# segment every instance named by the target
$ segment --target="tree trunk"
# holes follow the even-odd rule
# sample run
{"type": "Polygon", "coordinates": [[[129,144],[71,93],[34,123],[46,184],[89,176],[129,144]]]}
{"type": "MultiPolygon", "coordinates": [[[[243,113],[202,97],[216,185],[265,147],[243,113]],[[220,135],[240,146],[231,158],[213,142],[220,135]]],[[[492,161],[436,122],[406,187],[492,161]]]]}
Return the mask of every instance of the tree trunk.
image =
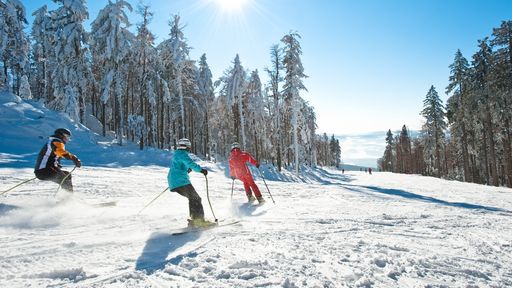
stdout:
{"type": "Polygon", "coordinates": [[[463,118],[461,121],[461,127],[462,133],[461,137],[462,143],[461,142],[462,150],[463,166],[464,172],[464,181],[469,182],[473,182],[473,180],[470,173],[469,162],[468,144],[466,130],[464,120],[463,118]]]}
{"type": "Polygon", "coordinates": [[[496,169],[497,165],[496,152],[495,147],[494,134],[492,121],[489,106],[487,106],[486,109],[486,121],[489,132],[489,136],[488,138],[489,142],[490,164],[490,172],[492,179],[492,185],[497,186],[499,186],[499,181],[497,171],[496,169]]]}
{"type": "Polygon", "coordinates": [[[482,164],[486,167],[484,167],[485,175],[485,182],[488,186],[490,184],[489,169],[488,157],[487,148],[487,135],[485,127],[482,129],[483,137],[483,149],[482,147],[483,153],[484,163],[482,164]]]}
{"type": "Polygon", "coordinates": [[[106,134],[106,105],[103,101],[102,104],[102,120],[103,135],[105,138],[106,134]]]}

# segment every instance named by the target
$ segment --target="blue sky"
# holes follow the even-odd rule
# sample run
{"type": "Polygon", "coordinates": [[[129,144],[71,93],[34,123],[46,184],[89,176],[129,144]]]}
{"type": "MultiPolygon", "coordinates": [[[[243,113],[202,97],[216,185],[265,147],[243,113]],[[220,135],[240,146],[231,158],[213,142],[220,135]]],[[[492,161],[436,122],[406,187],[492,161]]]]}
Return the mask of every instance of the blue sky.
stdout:
{"type": "MultiPolygon", "coordinates": [[[[434,85],[445,102],[446,98],[444,91],[448,81],[449,72],[448,65],[452,63],[455,51],[459,48],[468,60],[476,50],[477,40],[490,35],[493,27],[498,27],[502,21],[512,19],[512,1],[508,0],[363,0],[359,1],[329,0],[187,0],[158,1],[145,1],[155,13],[151,26],[158,43],[167,37],[169,30],[168,21],[173,14],[180,14],[185,25],[185,36],[192,47],[191,58],[196,60],[205,52],[215,78],[231,65],[237,52],[245,69],[258,69],[261,79],[266,80],[265,67],[269,65],[269,48],[290,31],[296,31],[302,36],[303,64],[309,78],[304,81],[309,91],[301,95],[315,107],[320,132],[331,134],[362,133],[400,129],[404,123],[412,129],[419,129],[422,123],[419,113],[422,108],[422,102],[430,86],[434,85]],[[227,2],[242,2],[239,9],[224,9],[222,3],[227,2]]],[[[56,5],[48,0],[23,1],[29,14],[42,5],[48,4],[51,10],[56,5]]],[[[90,14],[90,22],[108,1],[96,0],[87,2],[90,14]]],[[[136,24],[141,20],[133,11],[129,16],[132,23],[136,24]]],[[[139,1],[128,1],[135,9],[139,1]]]]}
{"type": "MultiPolygon", "coordinates": [[[[229,67],[238,52],[245,69],[258,70],[263,82],[267,80],[264,68],[269,65],[269,50],[271,45],[280,43],[280,39],[289,31],[296,31],[301,35],[302,57],[305,72],[309,77],[304,81],[308,91],[301,95],[315,107],[319,133],[342,135],[353,134],[373,135],[374,131],[400,130],[403,124],[414,130],[420,129],[422,119],[420,115],[423,100],[431,85],[435,86],[443,101],[447,99],[444,91],[448,83],[449,67],[458,48],[469,61],[477,49],[477,40],[491,35],[492,29],[500,26],[502,20],[512,20],[512,0],[330,0],[154,0],[144,2],[150,5],[155,14],[150,27],[157,38],[157,44],[168,37],[169,29],[168,22],[172,14],[179,14],[182,18],[185,36],[192,47],[191,58],[196,60],[205,52],[214,78],[218,78],[229,67]],[[241,2],[239,8],[227,9],[222,2],[241,2]]],[[[51,10],[56,5],[49,0],[22,0],[29,14],[46,3],[51,10]]],[[[98,11],[106,5],[107,0],[96,0],[87,2],[90,15],[89,24],[97,15],[98,11]]],[[[134,7],[134,12],[128,13],[134,29],[140,19],[135,12],[138,1],[128,1],[134,7]]]]}

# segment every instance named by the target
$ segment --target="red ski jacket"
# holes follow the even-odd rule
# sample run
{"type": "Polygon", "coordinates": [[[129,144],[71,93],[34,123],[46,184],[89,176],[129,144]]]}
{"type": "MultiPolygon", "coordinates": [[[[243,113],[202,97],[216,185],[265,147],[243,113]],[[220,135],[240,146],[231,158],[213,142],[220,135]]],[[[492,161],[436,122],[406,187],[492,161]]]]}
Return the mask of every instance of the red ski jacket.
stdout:
{"type": "Polygon", "coordinates": [[[229,159],[230,175],[244,182],[247,180],[253,180],[252,175],[249,169],[246,164],[248,162],[256,166],[258,162],[247,152],[243,152],[238,148],[234,148],[231,153],[229,159]]]}

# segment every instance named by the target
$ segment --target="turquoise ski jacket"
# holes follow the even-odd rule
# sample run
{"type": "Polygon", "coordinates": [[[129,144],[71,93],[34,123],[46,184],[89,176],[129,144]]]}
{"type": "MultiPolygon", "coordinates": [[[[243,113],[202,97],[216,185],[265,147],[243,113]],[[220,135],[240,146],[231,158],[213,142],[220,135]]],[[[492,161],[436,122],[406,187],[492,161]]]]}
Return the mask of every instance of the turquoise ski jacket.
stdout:
{"type": "Polygon", "coordinates": [[[172,190],[175,188],[191,184],[190,179],[188,173],[189,168],[196,172],[200,172],[202,168],[191,159],[186,150],[179,149],[175,151],[171,161],[170,168],[167,176],[168,180],[169,189],[172,190]]]}

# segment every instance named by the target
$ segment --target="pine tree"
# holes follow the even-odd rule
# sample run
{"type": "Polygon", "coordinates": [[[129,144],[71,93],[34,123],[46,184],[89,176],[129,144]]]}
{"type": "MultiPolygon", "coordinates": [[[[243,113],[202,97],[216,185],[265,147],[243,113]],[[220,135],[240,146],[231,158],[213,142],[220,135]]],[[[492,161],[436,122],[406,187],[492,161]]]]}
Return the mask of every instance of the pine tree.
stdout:
{"type": "Polygon", "coordinates": [[[54,1],[62,5],[56,10],[51,12],[51,22],[52,28],[54,34],[53,39],[59,39],[53,43],[52,47],[55,54],[55,60],[59,65],[53,67],[52,75],[53,81],[53,88],[55,99],[50,103],[52,107],[64,111],[73,119],[78,122],[85,123],[85,109],[86,99],[92,79],[92,73],[86,56],[87,52],[87,36],[82,24],[88,17],[88,14],[84,0],[74,0],[70,1],[58,0],[54,1]]]}
{"type": "Polygon", "coordinates": [[[285,98],[289,99],[292,112],[291,119],[291,123],[293,131],[293,142],[295,157],[295,173],[298,174],[299,170],[299,158],[298,123],[299,112],[301,103],[299,99],[301,90],[307,90],[303,83],[302,79],[306,78],[300,57],[302,50],[298,39],[301,38],[299,34],[295,32],[291,32],[280,39],[285,44],[283,62],[285,69],[285,82],[283,88],[283,94],[285,98]]]}
{"type": "Polygon", "coordinates": [[[20,92],[19,96],[24,99],[32,99],[32,95],[28,78],[26,75],[23,75],[21,81],[20,92]]]}
{"type": "Polygon", "coordinates": [[[386,146],[383,157],[381,163],[381,167],[380,167],[382,171],[394,171],[394,164],[393,166],[394,161],[393,150],[395,145],[394,144],[394,138],[393,134],[390,129],[389,129],[386,135],[385,142],[386,140],[386,146]]]}
{"type": "Polygon", "coordinates": [[[52,45],[54,34],[52,31],[50,20],[46,4],[44,6],[38,9],[33,13],[34,19],[32,23],[32,28],[31,33],[33,41],[32,55],[32,59],[35,70],[31,75],[34,80],[35,86],[35,96],[49,102],[51,101],[50,95],[54,95],[51,91],[51,77],[49,77],[49,70],[51,70],[51,63],[56,63],[55,56],[53,52],[52,45]]]}
{"type": "Polygon", "coordinates": [[[512,20],[502,22],[499,28],[493,29],[492,38],[490,42],[491,46],[494,51],[493,56],[495,60],[495,66],[494,81],[496,86],[497,106],[495,110],[498,113],[497,118],[502,127],[501,132],[503,141],[504,167],[507,186],[512,187],[512,111],[512,20]]]}
{"type": "Polygon", "coordinates": [[[398,138],[397,145],[397,152],[400,156],[397,161],[399,166],[399,173],[412,173],[411,169],[412,149],[411,141],[408,130],[405,124],[404,124],[398,138]]]}
{"type": "Polygon", "coordinates": [[[281,149],[282,145],[281,116],[283,110],[281,106],[282,100],[281,102],[280,84],[283,80],[281,74],[283,69],[282,64],[282,50],[277,44],[272,46],[270,50],[271,62],[271,67],[266,69],[269,77],[269,84],[271,92],[271,99],[273,104],[269,108],[270,116],[273,120],[271,140],[274,148],[275,146],[275,154],[278,170],[281,171],[282,165],[282,153],[281,149]]]}
{"type": "Polygon", "coordinates": [[[433,159],[435,166],[437,177],[441,177],[441,151],[444,141],[444,132],[447,126],[445,119],[445,113],[443,104],[434,86],[432,84],[424,100],[424,108],[420,114],[425,118],[425,122],[422,128],[424,135],[426,136],[425,141],[425,155],[427,157],[427,163],[433,159]]]}
{"type": "MultiPolygon", "coordinates": [[[[301,116],[302,121],[300,126],[302,133],[302,143],[304,147],[305,153],[304,157],[304,161],[313,167],[317,165],[317,155],[315,150],[316,144],[315,145],[316,137],[315,138],[317,126],[316,121],[316,115],[314,111],[314,107],[309,105],[306,101],[304,101],[303,108],[301,112],[302,118],[301,116]]],[[[337,159],[340,162],[341,153],[337,159]]]]}
{"type": "Polygon", "coordinates": [[[254,151],[256,159],[260,159],[261,153],[265,144],[264,140],[267,133],[265,123],[266,117],[264,107],[262,91],[262,85],[259,77],[258,70],[254,70],[251,74],[246,88],[244,100],[244,107],[246,107],[247,115],[247,128],[248,134],[252,136],[252,140],[248,142],[247,150],[254,151]]]}
{"type": "Polygon", "coordinates": [[[474,90],[477,100],[484,108],[482,112],[483,131],[485,144],[484,149],[484,154],[489,155],[484,157],[485,170],[490,169],[486,173],[487,183],[498,186],[498,176],[496,168],[497,167],[495,135],[494,128],[495,127],[491,112],[495,100],[491,92],[490,82],[492,62],[492,51],[488,44],[488,39],[484,38],[483,40],[479,40],[479,50],[473,56],[473,84],[475,88],[474,90]]]}
{"type": "Polygon", "coordinates": [[[199,65],[198,86],[199,90],[198,92],[201,96],[201,98],[205,101],[204,105],[206,114],[204,124],[205,125],[204,129],[206,133],[204,141],[204,150],[208,159],[211,160],[211,152],[212,148],[210,142],[210,137],[211,133],[209,124],[211,120],[209,116],[210,114],[211,107],[215,97],[214,93],[214,89],[212,79],[212,74],[206,60],[206,54],[203,54],[200,59],[199,65]]]}
{"type": "MultiPolygon", "coordinates": [[[[163,85],[167,84],[160,83],[158,73],[158,57],[156,49],[154,45],[155,36],[150,32],[148,27],[153,15],[148,5],[138,5],[137,12],[142,18],[142,22],[137,25],[137,34],[134,43],[132,58],[133,57],[135,61],[135,80],[138,84],[135,92],[137,95],[131,101],[136,103],[133,113],[132,118],[137,114],[144,119],[144,126],[143,133],[138,133],[139,145],[139,149],[142,151],[146,142],[152,143],[155,139],[157,134],[156,119],[158,112],[156,108],[158,95],[156,95],[154,86],[163,85]],[[151,126],[147,123],[145,119],[150,119],[151,126]],[[151,110],[154,115],[149,115],[151,110]]],[[[142,125],[137,122],[131,121],[137,126],[133,128],[140,130],[142,125]]]]}
{"type": "Polygon", "coordinates": [[[449,98],[447,103],[448,109],[448,120],[452,123],[451,128],[452,136],[461,140],[456,142],[459,144],[462,158],[465,181],[472,181],[469,162],[468,142],[467,137],[468,139],[466,108],[468,105],[468,92],[466,88],[466,83],[468,83],[468,73],[469,65],[467,60],[463,56],[460,50],[456,51],[454,62],[449,66],[451,74],[449,78],[449,84],[446,88],[446,94],[453,92],[453,95],[449,98]]]}
{"type": "Polygon", "coordinates": [[[225,91],[228,105],[232,107],[233,123],[233,133],[242,146],[242,149],[246,149],[245,119],[243,104],[243,96],[247,87],[246,73],[240,61],[238,53],[234,60],[232,69],[228,72],[224,79],[225,85],[223,89],[225,91]]]}
{"type": "Polygon", "coordinates": [[[102,89],[101,94],[103,134],[106,135],[107,118],[109,118],[116,133],[118,144],[122,145],[122,141],[124,133],[125,119],[123,111],[125,94],[122,92],[126,86],[126,73],[128,67],[124,65],[129,54],[134,37],[128,30],[129,22],[124,9],[132,10],[131,6],[127,1],[119,0],[114,3],[109,2],[98,14],[97,18],[92,22],[91,29],[91,43],[94,65],[103,68],[97,76],[102,89]]]}
{"type": "Polygon", "coordinates": [[[12,92],[19,95],[20,84],[22,76],[28,73],[29,40],[24,30],[27,23],[25,16],[25,7],[20,1],[14,0],[6,0],[5,3],[0,3],[0,60],[3,64],[3,86],[8,87],[10,80],[9,75],[12,75],[12,92]]]}
{"type": "Polygon", "coordinates": [[[341,159],[341,148],[339,144],[339,140],[334,137],[334,133],[331,137],[331,138],[329,143],[330,153],[332,156],[331,162],[330,163],[332,166],[339,167],[341,159]]]}

